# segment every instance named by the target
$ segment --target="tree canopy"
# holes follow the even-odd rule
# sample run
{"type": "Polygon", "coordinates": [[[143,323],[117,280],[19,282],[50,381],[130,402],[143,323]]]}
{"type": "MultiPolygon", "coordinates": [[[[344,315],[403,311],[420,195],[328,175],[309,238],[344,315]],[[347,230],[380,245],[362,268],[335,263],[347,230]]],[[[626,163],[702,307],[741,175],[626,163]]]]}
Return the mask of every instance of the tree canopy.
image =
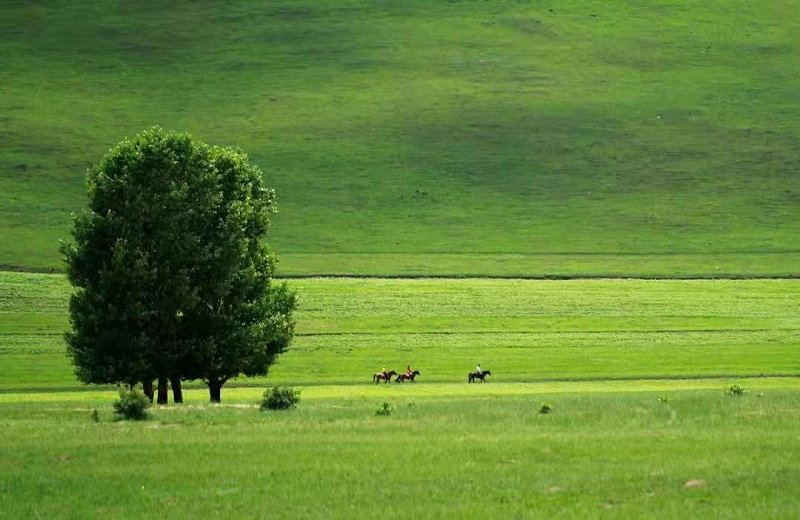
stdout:
{"type": "Polygon", "coordinates": [[[279,354],[287,349],[293,335],[295,295],[286,285],[273,280],[276,258],[264,242],[275,208],[275,192],[263,185],[262,173],[241,150],[207,145],[182,134],[155,127],[132,139],[126,139],[110,151],[87,175],[88,210],[73,218],[72,242],[62,242],[69,279],[76,289],[70,303],[71,331],[66,334],[68,349],[80,380],[87,383],[119,383],[132,385],[157,379],[178,384],[182,380],[202,379],[208,384],[211,401],[220,401],[221,386],[232,377],[265,375],[279,354]]]}

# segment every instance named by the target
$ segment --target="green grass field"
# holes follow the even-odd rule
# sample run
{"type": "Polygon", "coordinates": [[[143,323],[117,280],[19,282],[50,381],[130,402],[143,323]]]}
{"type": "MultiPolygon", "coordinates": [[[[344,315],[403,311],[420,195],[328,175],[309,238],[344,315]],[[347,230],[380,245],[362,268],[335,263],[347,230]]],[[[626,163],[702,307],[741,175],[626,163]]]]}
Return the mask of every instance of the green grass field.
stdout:
{"type": "Polygon", "coordinates": [[[96,0],[75,3],[9,1],[0,8],[0,126],[0,213],[5,218],[0,243],[0,265],[36,269],[61,269],[57,241],[68,236],[70,213],[84,206],[83,179],[85,168],[118,142],[157,123],[211,143],[241,146],[266,173],[268,184],[277,189],[280,209],[270,240],[282,258],[281,274],[560,276],[596,275],[669,277],[796,276],[800,270],[800,178],[797,174],[800,122],[795,86],[800,53],[800,14],[794,2],[660,1],[617,4],[587,0],[571,2],[369,2],[359,1],[191,2],[118,4],[96,0]]]}
{"type": "Polygon", "coordinates": [[[800,203],[800,111],[796,89],[800,55],[800,13],[795,2],[571,1],[312,1],[40,2],[8,0],[0,8],[0,460],[0,519],[35,518],[507,518],[798,518],[800,423],[800,203]],[[70,214],[85,207],[85,170],[118,142],[156,124],[213,144],[243,147],[277,191],[279,210],[269,239],[299,300],[296,339],[266,378],[238,379],[222,388],[223,405],[210,405],[201,383],[187,383],[186,404],[156,407],[151,420],[139,423],[114,420],[115,387],[86,387],[75,380],[63,340],[70,287],[60,271],[58,241],[69,237],[70,214]],[[257,406],[265,387],[290,384],[303,391],[297,410],[262,414],[257,406]],[[416,384],[371,384],[381,365],[401,370],[409,363],[422,372],[416,384]],[[493,372],[484,385],[466,383],[477,362],[493,372]],[[374,414],[385,402],[394,409],[389,417],[374,414]],[[741,396],[725,395],[733,384],[747,391],[741,396]]]}
{"type": "Polygon", "coordinates": [[[0,360],[5,376],[0,387],[0,465],[11,470],[0,474],[0,518],[141,517],[145,515],[294,518],[351,518],[372,515],[378,504],[389,518],[495,517],[632,518],[792,518],[798,513],[795,494],[800,478],[796,465],[800,382],[796,280],[481,280],[309,279],[289,280],[300,296],[296,342],[277,362],[269,377],[234,381],[223,390],[223,405],[209,405],[206,390],[190,383],[185,404],[158,407],[146,423],[116,422],[112,414],[115,389],[86,389],[72,378],[62,339],[69,286],[62,275],[0,273],[0,360]],[[288,383],[303,391],[297,410],[262,414],[256,407],[265,386],[288,383]],[[422,371],[417,384],[372,384],[370,375],[384,364],[399,368],[409,362],[422,371]],[[466,374],[478,361],[493,372],[485,384],[467,384],[466,374]],[[374,414],[384,402],[394,408],[390,417],[374,414]],[[739,397],[725,394],[734,383],[747,391],[739,397]],[[553,406],[550,415],[537,413],[543,403],[553,406]]]}
{"type": "MultiPolygon", "coordinates": [[[[290,284],[298,293],[297,336],[291,350],[279,358],[268,379],[275,383],[304,385],[325,383],[356,384],[367,381],[384,365],[401,371],[408,363],[421,370],[425,382],[462,382],[478,362],[502,382],[585,379],[622,379],[800,375],[800,358],[797,354],[800,319],[797,309],[800,280],[463,280],[325,279],[291,279],[290,284]]],[[[0,273],[0,313],[0,352],[7,368],[0,390],[81,388],[73,378],[61,335],[68,326],[66,309],[70,287],[63,275],[0,273]]],[[[236,384],[264,385],[263,379],[237,381],[236,384]]]]}
{"type": "Polygon", "coordinates": [[[660,385],[627,382],[624,386],[594,383],[449,385],[313,387],[304,390],[296,411],[263,413],[256,407],[260,394],[254,389],[230,389],[228,405],[206,405],[204,393],[189,391],[186,405],[161,407],[145,423],[113,422],[109,404],[114,392],[0,394],[1,418],[0,518],[140,518],[146,516],[268,518],[365,518],[380,510],[382,518],[529,518],[794,518],[797,513],[796,491],[800,478],[796,461],[800,402],[797,383],[764,379],[742,382],[751,392],[741,396],[725,396],[722,381],[672,382],[660,385]],[[395,407],[391,416],[376,416],[374,410],[385,401],[395,407]],[[542,415],[537,412],[544,401],[552,406],[553,413],[542,415]],[[92,410],[99,410],[99,424],[91,421],[92,410]]]}

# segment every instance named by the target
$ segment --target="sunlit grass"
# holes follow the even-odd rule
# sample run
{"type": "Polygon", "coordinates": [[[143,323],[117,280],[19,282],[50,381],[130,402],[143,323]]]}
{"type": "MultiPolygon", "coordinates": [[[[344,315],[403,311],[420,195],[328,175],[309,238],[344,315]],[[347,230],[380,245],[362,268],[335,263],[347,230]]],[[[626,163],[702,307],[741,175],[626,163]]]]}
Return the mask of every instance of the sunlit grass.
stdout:
{"type": "MultiPolygon", "coordinates": [[[[371,383],[372,374],[383,366],[402,370],[408,363],[421,371],[420,383],[461,383],[477,363],[493,371],[493,381],[521,383],[558,380],[768,376],[800,374],[800,357],[796,356],[800,323],[796,308],[798,280],[685,281],[629,280],[576,280],[564,281],[453,279],[400,280],[390,279],[317,279],[289,280],[298,294],[297,335],[289,351],[280,357],[267,378],[232,380],[227,386],[262,386],[267,382],[303,385],[371,383]]],[[[74,378],[62,335],[67,326],[66,311],[70,287],[63,276],[0,273],[0,287],[13,296],[0,299],[0,355],[6,371],[0,389],[14,390],[82,388],[74,378]]]]}
{"type": "Polygon", "coordinates": [[[539,385],[423,385],[398,387],[343,386],[303,388],[297,409],[287,412],[259,412],[257,389],[232,389],[229,404],[209,405],[189,391],[187,404],[155,408],[148,422],[115,422],[110,407],[111,392],[0,395],[2,435],[1,465],[12,470],[0,473],[0,506],[7,517],[137,517],[164,514],[181,518],[267,515],[277,518],[349,518],[373,514],[375,496],[383,496],[387,504],[402,504],[403,516],[484,518],[486,506],[501,517],[543,516],[593,517],[606,510],[625,517],[694,518],[791,517],[796,510],[795,491],[800,478],[792,459],[799,405],[796,380],[736,380],[748,390],[743,396],[727,396],[721,381],[578,383],[539,385]],[[385,401],[394,409],[388,417],[373,413],[385,401]],[[539,414],[542,403],[551,405],[551,414],[539,414]]]}

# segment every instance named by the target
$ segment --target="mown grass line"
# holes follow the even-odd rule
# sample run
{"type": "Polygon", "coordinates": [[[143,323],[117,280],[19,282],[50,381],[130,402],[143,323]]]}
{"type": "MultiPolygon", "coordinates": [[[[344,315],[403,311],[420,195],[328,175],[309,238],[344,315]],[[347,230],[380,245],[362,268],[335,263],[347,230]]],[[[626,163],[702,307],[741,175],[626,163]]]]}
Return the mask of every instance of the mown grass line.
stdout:
{"type": "MultiPolygon", "coordinates": [[[[559,334],[563,335],[574,334],[598,335],[611,333],[618,334],[636,334],[649,333],[658,334],[679,332],[686,333],[739,332],[795,332],[797,328],[782,328],[718,328],[696,329],[676,329],[618,330],[589,330],[583,329],[579,330],[551,331],[538,330],[534,331],[512,331],[517,335],[554,335],[559,334]]],[[[475,335],[492,335],[509,333],[508,329],[495,329],[497,330],[443,331],[436,331],[420,330],[406,333],[391,331],[365,331],[297,333],[296,338],[310,337],[361,336],[380,336],[417,335],[421,334],[434,336],[439,335],[447,336],[468,334],[475,335]]]]}

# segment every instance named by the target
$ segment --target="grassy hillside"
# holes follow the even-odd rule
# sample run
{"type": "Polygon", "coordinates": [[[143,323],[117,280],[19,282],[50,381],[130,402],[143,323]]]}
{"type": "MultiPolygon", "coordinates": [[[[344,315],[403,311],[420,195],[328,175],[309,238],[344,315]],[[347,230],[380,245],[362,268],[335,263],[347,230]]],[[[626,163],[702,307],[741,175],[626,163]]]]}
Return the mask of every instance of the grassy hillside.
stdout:
{"type": "Polygon", "coordinates": [[[270,239],[282,259],[281,273],[549,275],[602,274],[664,276],[787,275],[800,273],[800,123],[796,72],[800,66],[800,19],[797,3],[732,1],[607,3],[598,1],[484,2],[247,1],[230,4],[208,1],[115,3],[99,0],[70,3],[9,1],[0,9],[0,205],[0,265],[44,269],[60,267],[56,242],[67,235],[70,213],[82,208],[84,170],[117,142],[157,123],[211,143],[239,145],[259,164],[278,193],[280,210],[270,239]]]}

